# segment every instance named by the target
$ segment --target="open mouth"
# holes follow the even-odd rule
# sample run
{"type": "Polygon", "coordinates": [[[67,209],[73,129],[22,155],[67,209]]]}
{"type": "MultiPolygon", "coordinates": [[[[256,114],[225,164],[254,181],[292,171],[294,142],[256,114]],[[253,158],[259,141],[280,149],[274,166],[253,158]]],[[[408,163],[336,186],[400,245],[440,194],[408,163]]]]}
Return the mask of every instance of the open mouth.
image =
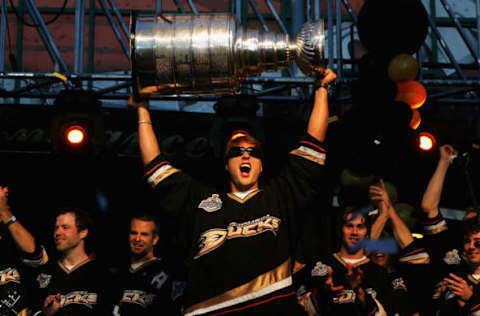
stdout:
{"type": "Polygon", "coordinates": [[[252,167],[248,164],[245,163],[240,166],[240,170],[243,174],[244,173],[248,174],[250,172],[251,168],[252,167]]]}
{"type": "Polygon", "coordinates": [[[374,257],[381,258],[385,257],[385,253],[381,252],[376,252],[374,255],[374,257]]]}

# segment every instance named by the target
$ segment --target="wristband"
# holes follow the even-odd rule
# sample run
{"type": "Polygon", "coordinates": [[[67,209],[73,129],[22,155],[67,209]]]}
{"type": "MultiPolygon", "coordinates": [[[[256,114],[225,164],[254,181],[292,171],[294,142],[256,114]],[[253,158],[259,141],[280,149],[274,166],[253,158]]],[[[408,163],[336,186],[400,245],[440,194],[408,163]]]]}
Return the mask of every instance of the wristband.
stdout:
{"type": "Polygon", "coordinates": [[[12,215],[5,224],[6,227],[10,226],[12,224],[17,221],[17,218],[13,215],[12,215]]]}
{"type": "Polygon", "coordinates": [[[145,123],[143,124],[148,124],[152,125],[152,122],[148,120],[139,120],[138,123],[139,124],[145,123]]]}
{"type": "Polygon", "coordinates": [[[327,83],[322,83],[318,85],[317,84],[316,89],[323,88],[327,90],[327,92],[330,92],[331,84],[327,83]]]}

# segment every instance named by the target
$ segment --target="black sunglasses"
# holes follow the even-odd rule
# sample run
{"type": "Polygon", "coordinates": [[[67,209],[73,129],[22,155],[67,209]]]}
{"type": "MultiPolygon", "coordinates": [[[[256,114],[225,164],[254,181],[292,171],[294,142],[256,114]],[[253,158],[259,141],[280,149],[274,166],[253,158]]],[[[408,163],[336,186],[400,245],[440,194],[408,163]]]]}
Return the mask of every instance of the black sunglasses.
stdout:
{"type": "Polygon", "coordinates": [[[258,148],[252,147],[232,147],[229,151],[227,157],[228,158],[237,157],[242,156],[244,152],[246,152],[251,156],[257,158],[262,158],[262,152],[258,148]]]}

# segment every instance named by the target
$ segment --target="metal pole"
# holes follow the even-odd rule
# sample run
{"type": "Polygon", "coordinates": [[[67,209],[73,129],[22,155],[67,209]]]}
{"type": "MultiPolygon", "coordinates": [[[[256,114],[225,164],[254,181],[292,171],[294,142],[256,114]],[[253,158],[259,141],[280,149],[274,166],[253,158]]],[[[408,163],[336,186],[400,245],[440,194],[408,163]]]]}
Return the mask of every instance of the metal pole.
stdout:
{"type": "Polygon", "coordinates": [[[477,34],[477,54],[480,55],[480,32],[477,31],[480,30],[480,0],[476,0],[475,2],[476,6],[476,16],[477,34]]]}
{"type": "Polygon", "coordinates": [[[312,0],[314,1],[313,10],[313,19],[316,20],[320,19],[320,0],[312,0]]]}
{"type": "Polygon", "coordinates": [[[124,52],[128,59],[129,57],[130,59],[130,53],[128,47],[122,37],[115,23],[114,22],[113,18],[108,9],[104,1],[105,0],[98,0],[115,34],[124,52]]]}
{"type": "Polygon", "coordinates": [[[185,13],[185,10],[179,0],[174,0],[175,3],[178,9],[178,11],[182,12],[180,13],[185,13]]]}
{"type": "Polygon", "coordinates": [[[313,0],[306,0],[305,3],[305,15],[306,19],[304,19],[308,22],[310,22],[312,18],[312,8],[311,1],[313,0]]]}
{"type": "Polygon", "coordinates": [[[327,38],[328,42],[328,68],[333,69],[333,58],[334,60],[333,53],[334,50],[333,41],[334,36],[333,31],[333,5],[332,0],[327,0],[327,4],[328,34],[327,38]]]}
{"type": "Polygon", "coordinates": [[[74,30],[75,28],[74,41],[74,72],[79,73],[83,72],[83,63],[84,41],[84,29],[85,9],[85,5],[84,0],[76,0],[75,17],[75,23],[74,30]]]}
{"type": "Polygon", "coordinates": [[[343,67],[342,58],[343,55],[342,50],[342,27],[341,6],[341,1],[336,0],[336,38],[337,44],[336,49],[337,47],[337,75],[340,79],[342,76],[342,71],[343,67]]]}
{"type": "Polygon", "coordinates": [[[279,25],[283,33],[288,34],[289,34],[281,18],[275,9],[271,1],[272,0],[266,0],[266,3],[268,7],[275,19],[279,25]]]}
{"type": "Polygon", "coordinates": [[[255,2],[255,0],[249,0],[249,3],[252,8],[254,11],[262,26],[265,31],[268,32],[270,31],[268,26],[265,21],[262,14],[259,10],[255,2]]]}
{"type": "Polygon", "coordinates": [[[1,16],[0,33],[1,31],[0,38],[0,70],[1,72],[5,71],[5,50],[6,46],[7,22],[7,2],[6,0],[2,0],[1,16]]]}
{"type": "Polygon", "coordinates": [[[58,65],[63,73],[67,73],[69,72],[68,68],[66,64],[61,55],[61,54],[47,28],[43,18],[42,18],[38,9],[32,0],[24,0],[33,22],[38,25],[37,29],[42,40],[46,48],[54,63],[58,65]]]}
{"type": "Polygon", "coordinates": [[[187,2],[189,5],[191,9],[194,14],[198,14],[199,13],[195,5],[192,0],[187,0],[187,2]]]}
{"type": "Polygon", "coordinates": [[[358,17],[357,15],[351,6],[348,0],[342,0],[342,1],[344,5],[347,10],[347,11],[351,17],[355,25],[358,23],[358,17]]]}
{"type": "Polygon", "coordinates": [[[459,77],[462,79],[466,79],[466,77],[462,70],[458,64],[443,38],[434,23],[433,20],[429,14],[427,14],[427,17],[433,33],[436,36],[439,43],[442,48],[452,64],[453,64],[457,72],[459,77]]]}
{"type": "MultiPolygon", "coordinates": [[[[128,37],[129,39],[130,33],[126,24],[117,6],[116,5],[114,0],[108,0],[112,10],[114,13],[127,39],[128,37]]],[[[161,3],[160,6],[161,8],[161,3]]],[[[161,0],[157,0],[159,1],[161,0]]]]}
{"type": "Polygon", "coordinates": [[[422,67],[424,55],[423,52],[423,44],[418,51],[416,55],[417,55],[417,62],[419,67],[418,74],[418,79],[421,80],[423,79],[423,74],[422,67]]]}
{"type": "Polygon", "coordinates": [[[475,58],[475,62],[480,66],[480,62],[477,54],[475,49],[472,44],[467,37],[464,30],[459,21],[449,2],[446,0],[440,0],[445,9],[454,23],[459,33],[473,57],[475,58]]]}
{"type": "Polygon", "coordinates": [[[235,14],[240,24],[242,21],[242,1],[240,0],[235,0],[235,14]]]}
{"type": "Polygon", "coordinates": [[[156,0],[156,15],[160,14],[161,12],[162,14],[162,0],[156,0]]]}

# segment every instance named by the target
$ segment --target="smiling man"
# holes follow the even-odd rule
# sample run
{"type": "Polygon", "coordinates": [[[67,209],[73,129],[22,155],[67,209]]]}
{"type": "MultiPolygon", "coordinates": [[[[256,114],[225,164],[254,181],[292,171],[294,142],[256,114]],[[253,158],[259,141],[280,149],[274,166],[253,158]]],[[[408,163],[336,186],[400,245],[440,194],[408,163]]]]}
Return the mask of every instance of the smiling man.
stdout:
{"type": "Polygon", "coordinates": [[[254,315],[297,315],[299,311],[292,285],[292,259],[296,242],[296,214],[313,200],[324,179],[326,150],[324,144],[328,123],[328,88],[337,76],[328,68],[317,82],[314,104],[308,123],[307,133],[300,141],[297,148],[290,152],[289,159],[283,172],[263,187],[259,187],[259,178],[262,172],[262,150],[259,142],[246,132],[235,133],[228,142],[225,153],[225,168],[230,176],[230,192],[224,192],[200,184],[188,175],[170,164],[161,153],[155,134],[146,102],[136,103],[130,100],[131,106],[137,106],[139,142],[143,162],[146,167],[145,179],[161,198],[163,209],[178,216],[178,241],[183,246],[188,270],[187,287],[185,293],[185,315],[216,315],[231,314],[254,315]]]}
{"type": "Polygon", "coordinates": [[[67,315],[71,316],[82,315],[105,315],[110,314],[113,306],[109,286],[111,282],[108,270],[95,259],[93,255],[88,255],[85,250],[85,240],[88,236],[91,225],[90,215],[84,210],[76,208],[64,208],[57,213],[53,236],[56,249],[60,256],[57,262],[51,262],[37,275],[39,303],[45,315],[67,315]]]}
{"type": "Polygon", "coordinates": [[[115,309],[114,315],[120,315],[124,316],[133,315],[180,315],[180,304],[176,302],[182,294],[184,286],[184,282],[174,280],[173,272],[179,270],[173,268],[171,263],[167,262],[164,258],[159,258],[154,255],[154,248],[159,240],[159,229],[153,217],[149,214],[139,214],[131,219],[129,235],[130,261],[130,265],[126,268],[121,269],[118,278],[118,284],[119,296],[116,300],[118,305],[115,309]]]}
{"type": "Polygon", "coordinates": [[[310,271],[310,275],[305,277],[304,283],[307,290],[302,298],[304,307],[310,313],[325,315],[386,315],[388,299],[392,292],[389,286],[387,271],[373,263],[367,256],[366,250],[363,248],[368,232],[369,225],[367,221],[368,217],[363,214],[361,209],[348,207],[342,210],[340,220],[340,231],[341,243],[339,251],[316,262],[306,271],[310,271]]]}

